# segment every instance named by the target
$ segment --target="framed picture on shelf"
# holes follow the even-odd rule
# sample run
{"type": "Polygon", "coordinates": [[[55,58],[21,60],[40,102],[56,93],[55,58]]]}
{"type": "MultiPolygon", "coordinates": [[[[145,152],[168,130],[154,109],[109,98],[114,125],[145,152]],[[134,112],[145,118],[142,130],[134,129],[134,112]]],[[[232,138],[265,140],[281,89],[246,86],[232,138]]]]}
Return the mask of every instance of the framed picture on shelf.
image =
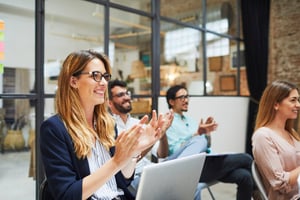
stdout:
{"type": "Polygon", "coordinates": [[[217,72],[222,71],[223,61],[222,56],[218,56],[214,57],[209,57],[208,62],[209,60],[209,70],[212,72],[217,72]]]}
{"type": "Polygon", "coordinates": [[[221,75],[220,78],[220,91],[235,91],[236,89],[236,76],[234,75],[221,75]]]}

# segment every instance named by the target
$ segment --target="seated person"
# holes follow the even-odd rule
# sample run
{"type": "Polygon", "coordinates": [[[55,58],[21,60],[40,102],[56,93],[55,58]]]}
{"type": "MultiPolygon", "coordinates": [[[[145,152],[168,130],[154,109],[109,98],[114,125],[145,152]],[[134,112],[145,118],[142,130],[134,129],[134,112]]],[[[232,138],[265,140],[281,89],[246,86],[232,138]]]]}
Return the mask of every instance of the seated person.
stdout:
{"type": "Polygon", "coordinates": [[[58,88],[56,94],[55,102],[57,114],[50,117],[43,122],[40,128],[41,132],[40,137],[40,149],[41,157],[46,177],[46,181],[41,190],[42,199],[80,199],[115,199],[128,200],[126,193],[127,186],[130,182],[134,173],[137,159],[136,156],[153,145],[160,138],[161,130],[163,123],[162,116],[157,116],[155,112],[152,113],[152,119],[146,124],[148,117],[146,116],[141,119],[140,124],[134,126],[130,129],[121,133],[115,140],[115,123],[112,117],[108,112],[106,103],[107,95],[106,89],[111,76],[111,68],[106,56],[95,51],[91,50],[80,50],[72,53],[68,55],[63,64],[58,80],[58,88]]]}
{"type": "Polygon", "coordinates": [[[256,119],[255,131],[252,137],[252,149],[255,162],[262,177],[262,181],[267,193],[268,199],[273,200],[281,200],[300,199],[299,189],[297,181],[300,173],[300,137],[293,127],[293,122],[298,116],[300,108],[299,97],[299,90],[294,84],[284,81],[275,81],[268,86],[267,86],[261,98],[256,119]]]}
{"type": "MultiPolygon", "coordinates": [[[[135,118],[130,115],[130,111],[132,110],[131,98],[130,93],[127,89],[127,85],[126,82],[117,79],[115,80],[111,80],[108,84],[109,107],[112,115],[115,120],[118,132],[119,133],[129,130],[132,127],[141,121],[135,118]]],[[[134,198],[139,181],[140,177],[143,167],[147,165],[152,164],[150,160],[145,157],[144,156],[151,150],[152,146],[141,153],[141,157],[137,163],[135,171],[134,180],[132,181],[130,189],[132,198],[134,198]]],[[[162,126],[161,133],[163,135],[168,127],[169,127],[172,121],[173,117],[173,112],[168,112],[164,115],[164,126],[162,126]]],[[[163,152],[166,145],[162,142],[160,142],[161,147],[160,148],[163,152]]]]}
{"type": "MultiPolygon", "coordinates": [[[[173,110],[174,114],[174,118],[172,123],[160,140],[167,144],[168,148],[168,152],[159,148],[157,151],[158,157],[165,157],[169,160],[178,158],[194,154],[208,151],[207,139],[205,135],[213,131],[217,128],[217,124],[212,117],[208,118],[204,124],[201,119],[200,124],[190,117],[183,114],[183,113],[188,111],[189,98],[187,89],[183,86],[177,85],[168,89],[166,96],[169,108],[173,110]]],[[[250,155],[243,153],[238,153],[234,154],[228,154],[225,158],[221,167],[218,166],[217,172],[214,167],[208,168],[203,168],[203,169],[199,182],[205,182],[220,181],[226,183],[236,183],[238,187],[237,188],[236,200],[251,200],[254,184],[251,172],[252,159],[250,155]]]]}

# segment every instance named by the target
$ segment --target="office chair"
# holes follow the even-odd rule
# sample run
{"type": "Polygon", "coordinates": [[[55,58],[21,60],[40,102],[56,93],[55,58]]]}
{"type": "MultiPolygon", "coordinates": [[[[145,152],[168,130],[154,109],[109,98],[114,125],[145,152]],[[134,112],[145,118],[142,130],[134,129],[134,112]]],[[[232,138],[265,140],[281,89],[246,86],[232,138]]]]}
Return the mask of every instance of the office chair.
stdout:
{"type": "Polygon", "coordinates": [[[263,184],[261,178],[260,172],[259,172],[255,162],[254,160],[252,163],[251,169],[254,180],[261,194],[261,196],[263,199],[264,200],[268,200],[267,194],[263,184]]]}

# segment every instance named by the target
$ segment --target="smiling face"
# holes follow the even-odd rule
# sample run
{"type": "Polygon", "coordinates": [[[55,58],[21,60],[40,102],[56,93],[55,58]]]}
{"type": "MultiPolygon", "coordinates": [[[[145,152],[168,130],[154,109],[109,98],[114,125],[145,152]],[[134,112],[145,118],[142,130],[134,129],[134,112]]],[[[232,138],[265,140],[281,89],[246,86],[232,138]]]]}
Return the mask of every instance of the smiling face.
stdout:
{"type": "Polygon", "coordinates": [[[102,76],[102,78],[100,82],[96,82],[91,74],[85,74],[87,72],[99,71],[102,74],[106,73],[106,70],[104,65],[102,61],[97,58],[95,58],[90,61],[82,72],[83,74],[82,74],[77,77],[72,76],[71,79],[71,86],[77,89],[80,99],[81,102],[84,107],[92,106],[94,107],[95,105],[102,104],[105,102],[105,91],[107,87],[107,83],[108,83],[102,76]]]}
{"type": "Polygon", "coordinates": [[[299,96],[298,90],[294,89],[289,93],[289,96],[285,98],[280,102],[275,104],[274,108],[277,112],[276,115],[280,116],[286,119],[296,119],[298,115],[300,109],[299,96]]]}
{"type": "Polygon", "coordinates": [[[112,98],[109,102],[110,107],[113,113],[118,114],[125,114],[129,113],[132,109],[131,100],[130,94],[125,87],[117,86],[116,86],[111,89],[112,98]]]}

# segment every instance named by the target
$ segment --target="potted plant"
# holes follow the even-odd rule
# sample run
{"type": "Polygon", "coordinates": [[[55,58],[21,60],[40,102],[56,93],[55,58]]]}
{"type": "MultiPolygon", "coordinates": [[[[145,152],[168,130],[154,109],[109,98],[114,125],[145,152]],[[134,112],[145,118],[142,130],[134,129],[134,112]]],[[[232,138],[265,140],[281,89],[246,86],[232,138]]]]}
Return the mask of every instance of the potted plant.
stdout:
{"type": "Polygon", "coordinates": [[[10,149],[15,150],[22,150],[25,146],[25,141],[24,137],[22,133],[22,129],[27,123],[26,115],[22,115],[15,120],[15,121],[7,131],[7,135],[5,136],[4,143],[4,149],[6,150],[10,149]]]}

